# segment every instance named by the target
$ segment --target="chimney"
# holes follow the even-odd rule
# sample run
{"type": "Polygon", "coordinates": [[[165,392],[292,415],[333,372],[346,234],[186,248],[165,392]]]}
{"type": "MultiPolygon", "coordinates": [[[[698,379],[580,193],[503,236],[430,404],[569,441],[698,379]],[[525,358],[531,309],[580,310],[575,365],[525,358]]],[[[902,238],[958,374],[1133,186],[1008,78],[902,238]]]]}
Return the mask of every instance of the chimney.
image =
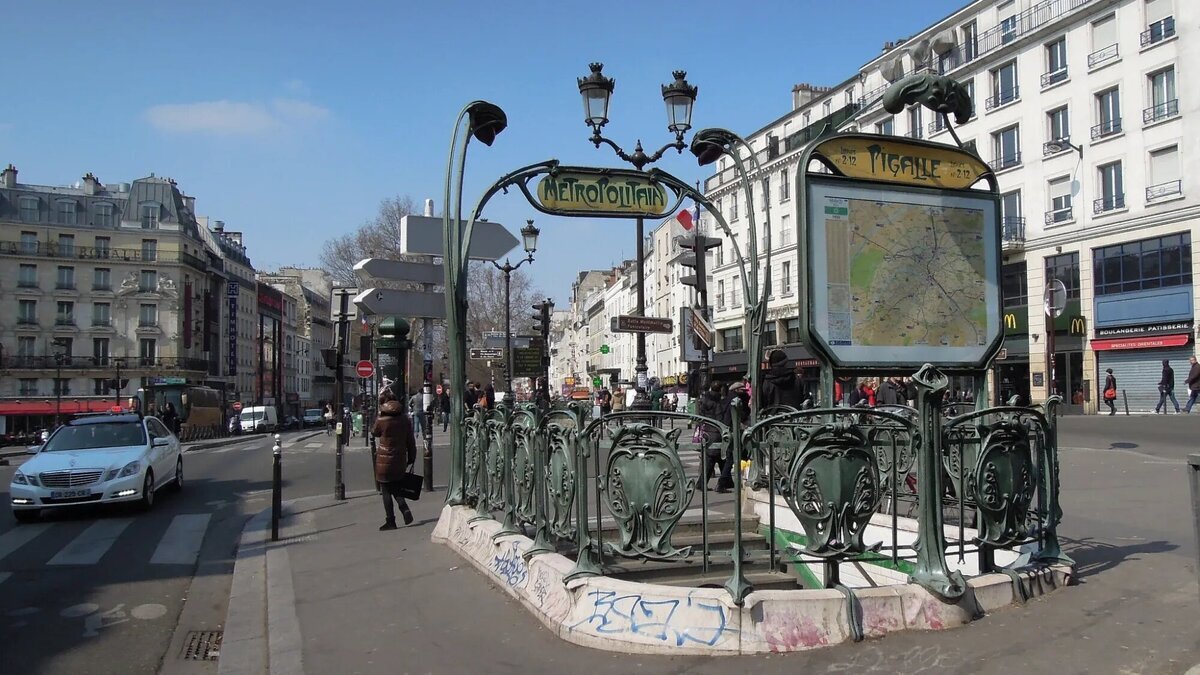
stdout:
{"type": "Polygon", "coordinates": [[[195,198],[192,196],[182,195],[183,200],[185,205],[189,212],[195,215],[195,198]]]}
{"type": "Polygon", "coordinates": [[[18,172],[15,166],[10,163],[4,171],[0,173],[0,177],[2,177],[4,187],[9,188],[15,188],[17,184],[16,180],[18,172]]]}
{"type": "Polygon", "coordinates": [[[424,205],[424,216],[429,217],[434,217],[434,199],[426,199],[424,205]]]}
{"type": "Polygon", "coordinates": [[[83,178],[83,190],[85,195],[95,195],[101,186],[101,185],[97,178],[89,171],[83,178]]]}
{"type": "Polygon", "coordinates": [[[224,222],[220,220],[215,220],[213,226],[213,231],[217,233],[224,233],[224,222]]]}

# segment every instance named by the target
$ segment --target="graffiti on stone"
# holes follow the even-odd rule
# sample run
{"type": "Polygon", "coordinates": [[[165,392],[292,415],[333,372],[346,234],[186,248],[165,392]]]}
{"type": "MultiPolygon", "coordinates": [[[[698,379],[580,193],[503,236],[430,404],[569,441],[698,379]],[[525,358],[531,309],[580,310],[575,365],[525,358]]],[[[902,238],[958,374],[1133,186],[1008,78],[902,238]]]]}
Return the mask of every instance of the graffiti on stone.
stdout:
{"type": "Polygon", "coordinates": [[[725,607],[716,601],[689,597],[685,599],[659,599],[645,598],[639,594],[619,594],[613,591],[591,591],[586,602],[592,603],[591,615],[572,626],[571,630],[588,629],[600,635],[631,634],[678,646],[693,645],[715,646],[739,632],[730,626],[725,607]]]}

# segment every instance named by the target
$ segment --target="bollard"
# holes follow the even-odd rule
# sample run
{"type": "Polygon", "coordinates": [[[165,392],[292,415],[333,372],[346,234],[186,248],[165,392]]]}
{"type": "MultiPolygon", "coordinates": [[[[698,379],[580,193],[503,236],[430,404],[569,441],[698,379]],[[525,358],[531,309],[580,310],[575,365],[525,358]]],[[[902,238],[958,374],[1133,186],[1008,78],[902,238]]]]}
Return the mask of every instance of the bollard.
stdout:
{"type": "Polygon", "coordinates": [[[272,501],[271,532],[271,537],[272,541],[278,541],[279,535],[279,525],[281,506],[281,451],[280,434],[275,434],[274,438],[275,442],[272,450],[273,456],[272,501]]]}
{"type": "Polygon", "coordinates": [[[1189,455],[1188,462],[1188,469],[1193,516],[1195,527],[1198,552],[1197,560],[1198,564],[1198,583],[1200,583],[1200,453],[1194,453],[1189,455]]]}
{"type": "Polygon", "coordinates": [[[424,449],[423,458],[423,471],[424,475],[423,490],[426,492],[432,492],[434,488],[433,479],[433,451],[432,428],[433,417],[431,412],[427,410],[425,413],[425,422],[423,430],[424,449]]]}

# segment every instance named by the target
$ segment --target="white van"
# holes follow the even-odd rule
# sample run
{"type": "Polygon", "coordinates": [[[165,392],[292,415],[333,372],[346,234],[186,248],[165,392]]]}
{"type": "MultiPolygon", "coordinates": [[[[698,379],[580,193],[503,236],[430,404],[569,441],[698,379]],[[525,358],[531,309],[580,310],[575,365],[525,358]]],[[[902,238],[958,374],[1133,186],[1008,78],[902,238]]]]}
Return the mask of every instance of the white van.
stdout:
{"type": "Polygon", "coordinates": [[[278,430],[278,416],[276,408],[272,406],[254,406],[243,408],[239,415],[242,433],[265,432],[270,432],[278,430]]]}

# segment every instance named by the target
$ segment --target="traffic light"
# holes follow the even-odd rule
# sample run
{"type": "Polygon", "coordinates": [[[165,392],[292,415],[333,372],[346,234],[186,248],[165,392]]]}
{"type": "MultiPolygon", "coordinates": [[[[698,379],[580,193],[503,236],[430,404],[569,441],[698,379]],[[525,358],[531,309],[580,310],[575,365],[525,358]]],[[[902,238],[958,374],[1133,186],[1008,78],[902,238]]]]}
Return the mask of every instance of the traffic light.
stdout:
{"type": "Polygon", "coordinates": [[[696,273],[681,277],[681,283],[696,288],[699,296],[699,304],[703,306],[707,305],[707,251],[722,245],[721,239],[696,234],[678,237],[675,242],[685,251],[679,258],[679,264],[684,267],[692,269],[696,273]]]}
{"type": "Polygon", "coordinates": [[[539,311],[531,316],[535,322],[533,328],[544,337],[548,336],[550,331],[550,319],[554,304],[548,297],[545,301],[533,304],[532,308],[539,311]]]}

